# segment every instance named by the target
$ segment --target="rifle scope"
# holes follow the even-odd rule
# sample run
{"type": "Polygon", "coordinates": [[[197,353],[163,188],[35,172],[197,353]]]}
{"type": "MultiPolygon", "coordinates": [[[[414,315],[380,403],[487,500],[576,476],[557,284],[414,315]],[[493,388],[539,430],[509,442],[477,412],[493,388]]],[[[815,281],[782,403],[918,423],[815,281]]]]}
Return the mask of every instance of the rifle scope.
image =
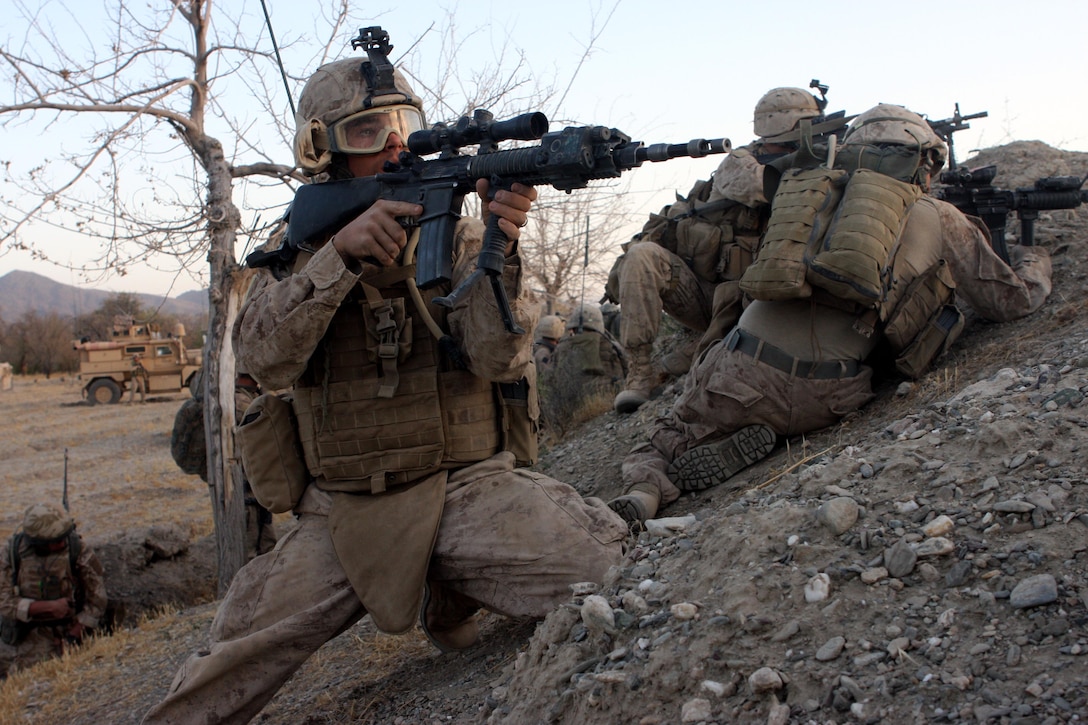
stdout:
{"type": "Polygon", "coordinates": [[[475,111],[473,118],[463,117],[453,126],[442,123],[435,124],[431,129],[417,131],[410,134],[407,144],[412,153],[422,156],[440,152],[451,152],[464,146],[476,144],[493,144],[506,140],[533,140],[541,138],[549,129],[549,121],[546,115],[540,112],[527,113],[502,121],[494,121],[491,113],[483,109],[475,111]]]}
{"type": "Polygon", "coordinates": [[[962,167],[942,172],[939,178],[942,184],[953,186],[986,186],[991,184],[995,178],[997,169],[995,164],[972,169],[962,167]]]}

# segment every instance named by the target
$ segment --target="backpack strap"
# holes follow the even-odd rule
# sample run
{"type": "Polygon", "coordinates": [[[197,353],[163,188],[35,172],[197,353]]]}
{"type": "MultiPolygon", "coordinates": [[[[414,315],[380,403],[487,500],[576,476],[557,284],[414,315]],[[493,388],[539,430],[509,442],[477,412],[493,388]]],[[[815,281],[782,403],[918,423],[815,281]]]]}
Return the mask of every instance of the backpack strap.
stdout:
{"type": "Polygon", "coordinates": [[[69,556],[70,570],[70,574],[72,578],[76,612],[82,611],[85,603],[85,592],[82,579],[78,571],[78,560],[82,552],[82,540],[73,527],[67,536],[67,544],[69,556]]]}
{"type": "Polygon", "coordinates": [[[18,575],[21,558],[19,552],[25,533],[21,531],[14,533],[9,541],[9,556],[12,572],[12,588],[18,587],[18,575]]]}

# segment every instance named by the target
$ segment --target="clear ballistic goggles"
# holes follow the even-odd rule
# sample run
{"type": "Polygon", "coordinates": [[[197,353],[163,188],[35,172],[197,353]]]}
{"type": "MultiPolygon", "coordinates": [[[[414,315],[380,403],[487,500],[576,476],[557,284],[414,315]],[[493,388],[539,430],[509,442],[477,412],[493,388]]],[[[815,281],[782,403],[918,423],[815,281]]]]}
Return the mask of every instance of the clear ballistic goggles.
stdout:
{"type": "Polygon", "coordinates": [[[405,146],[410,134],[415,131],[422,130],[424,126],[423,116],[419,109],[410,105],[393,105],[374,108],[358,112],[336,122],[329,130],[330,151],[348,154],[369,154],[384,150],[390,133],[396,133],[405,146]]]}

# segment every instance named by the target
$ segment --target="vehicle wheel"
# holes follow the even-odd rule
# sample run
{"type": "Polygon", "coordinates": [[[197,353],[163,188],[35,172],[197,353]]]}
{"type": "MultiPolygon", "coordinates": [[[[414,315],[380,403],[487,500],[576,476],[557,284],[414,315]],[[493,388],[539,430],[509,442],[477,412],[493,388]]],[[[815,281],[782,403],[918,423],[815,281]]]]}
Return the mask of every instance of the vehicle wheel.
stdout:
{"type": "Polygon", "coordinates": [[[119,402],[122,396],[122,391],[118,384],[111,379],[99,379],[92,382],[88,388],[88,400],[92,405],[99,404],[115,404],[119,402]]]}

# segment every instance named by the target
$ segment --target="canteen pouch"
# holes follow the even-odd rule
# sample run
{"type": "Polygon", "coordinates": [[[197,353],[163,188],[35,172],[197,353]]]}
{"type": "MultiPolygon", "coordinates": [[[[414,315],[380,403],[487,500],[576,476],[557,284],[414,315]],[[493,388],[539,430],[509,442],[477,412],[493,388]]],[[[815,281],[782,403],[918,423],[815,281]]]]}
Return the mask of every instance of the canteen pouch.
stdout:
{"type": "Polygon", "coordinates": [[[283,396],[263,393],[250,404],[240,425],[235,428],[236,440],[241,447],[241,456],[245,473],[258,502],[273,513],[283,513],[291,510],[300,500],[310,478],[301,450],[297,424],[290,401],[283,396]]]}

